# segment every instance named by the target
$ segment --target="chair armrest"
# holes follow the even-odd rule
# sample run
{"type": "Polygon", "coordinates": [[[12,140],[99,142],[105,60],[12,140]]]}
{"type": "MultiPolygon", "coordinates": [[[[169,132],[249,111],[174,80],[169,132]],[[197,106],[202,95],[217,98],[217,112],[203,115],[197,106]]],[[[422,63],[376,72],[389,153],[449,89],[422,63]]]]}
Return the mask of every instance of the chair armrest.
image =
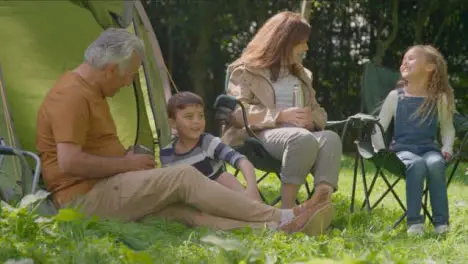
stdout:
{"type": "Polygon", "coordinates": [[[325,128],[332,128],[344,125],[343,133],[342,131],[341,139],[343,140],[344,137],[347,131],[349,124],[354,125],[360,125],[377,124],[382,133],[382,135],[385,135],[384,130],[380,123],[378,118],[372,115],[361,113],[357,113],[357,114],[350,116],[346,119],[345,120],[331,121],[327,121],[325,128]]]}
{"type": "Polygon", "coordinates": [[[17,154],[13,148],[4,146],[0,146],[0,155],[17,155],[17,154]]]}
{"type": "Polygon", "coordinates": [[[378,122],[379,120],[380,119],[372,115],[362,113],[358,113],[354,115],[349,117],[352,120],[358,120],[364,122],[378,122]]]}
{"type": "Polygon", "coordinates": [[[346,123],[350,121],[348,119],[344,120],[332,121],[327,121],[325,127],[333,127],[346,124],[346,123]]]}
{"type": "Polygon", "coordinates": [[[356,114],[348,117],[347,119],[334,121],[327,121],[326,123],[326,127],[329,127],[341,125],[345,125],[351,122],[352,123],[357,123],[355,122],[364,123],[377,123],[380,119],[374,116],[362,113],[358,113],[356,114]]]}
{"type": "Polygon", "coordinates": [[[5,146],[0,144],[0,155],[4,155],[15,156],[19,158],[22,172],[23,195],[26,195],[27,191],[24,186],[28,181],[26,178],[30,174],[29,167],[26,161],[25,156],[32,158],[35,162],[35,168],[32,180],[31,193],[35,193],[36,189],[38,185],[41,171],[41,163],[40,159],[36,154],[32,152],[5,146]]]}
{"type": "Polygon", "coordinates": [[[246,110],[243,104],[238,100],[235,97],[223,94],[217,97],[214,104],[214,108],[216,112],[215,114],[215,118],[220,121],[224,123],[229,123],[230,116],[235,109],[236,105],[240,106],[242,113],[243,120],[245,129],[250,137],[257,138],[257,137],[250,128],[248,121],[246,110]]]}

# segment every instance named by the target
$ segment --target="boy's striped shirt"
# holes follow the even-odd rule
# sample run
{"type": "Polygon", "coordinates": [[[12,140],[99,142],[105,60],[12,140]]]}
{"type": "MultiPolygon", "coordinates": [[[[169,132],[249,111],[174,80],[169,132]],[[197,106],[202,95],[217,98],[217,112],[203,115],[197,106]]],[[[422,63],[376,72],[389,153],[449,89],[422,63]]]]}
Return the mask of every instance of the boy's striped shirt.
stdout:
{"type": "Polygon", "coordinates": [[[169,145],[160,150],[160,159],[163,167],[165,167],[182,164],[192,165],[202,173],[212,179],[216,179],[222,172],[223,163],[224,161],[237,168],[237,162],[241,159],[246,157],[222,142],[220,138],[214,136],[208,133],[203,133],[201,136],[199,141],[195,147],[186,153],[175,153],[175,145],[178,139],[173,140],[169,145]]]}

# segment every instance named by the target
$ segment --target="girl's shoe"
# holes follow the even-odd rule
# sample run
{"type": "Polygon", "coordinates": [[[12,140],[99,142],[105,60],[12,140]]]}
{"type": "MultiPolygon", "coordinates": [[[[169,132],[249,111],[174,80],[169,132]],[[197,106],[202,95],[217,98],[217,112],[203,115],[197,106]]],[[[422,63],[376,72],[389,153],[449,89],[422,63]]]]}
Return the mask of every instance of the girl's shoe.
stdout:
{"type": "Polygon", "coordinates": [[[420,223],[422,224],[413,224],[409,226],[407,230],[407,234],[410,236],[414,236],[423,235],[424,233],[424,224],[420,223]]]}
{"type": "Polygon", "coordinates": [[[447,232],[448,232],[449,228],[448,225],[443,224],[441,225],[436,226],[434,232],[437,234],[443,234],[447,232]]]}

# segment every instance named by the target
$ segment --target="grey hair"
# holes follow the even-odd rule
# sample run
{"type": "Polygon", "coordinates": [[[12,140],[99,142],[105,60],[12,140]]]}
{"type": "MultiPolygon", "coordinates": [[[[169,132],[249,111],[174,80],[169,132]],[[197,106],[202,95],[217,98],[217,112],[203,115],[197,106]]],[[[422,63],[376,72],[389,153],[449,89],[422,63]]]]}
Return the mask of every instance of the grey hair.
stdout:
{"type": "Polygon", "coordinates": [[[86,63],[97,69],[101,69],[111,63],[117,63],[121,73],[123,73],[128,65],[134,52],[141,58],[143,59],[144,53],[144,46],[142,40],[133,34],[124,29],[116,28],[107,29],[86,49],[84,58],[86,63]]]}

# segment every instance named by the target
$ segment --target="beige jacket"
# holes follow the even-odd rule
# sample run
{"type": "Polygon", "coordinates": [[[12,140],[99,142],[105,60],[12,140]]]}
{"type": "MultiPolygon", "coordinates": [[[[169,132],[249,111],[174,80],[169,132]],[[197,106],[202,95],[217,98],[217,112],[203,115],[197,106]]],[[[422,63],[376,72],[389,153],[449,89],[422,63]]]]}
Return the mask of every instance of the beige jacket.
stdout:
{"type": "MultiPolygon", "coordinates": [[[[248,67],[241,65],[232,70],[229,81],[227,90],[227,94],[240,100],[245,107],[250,128],[256,133],[266,129],[270,129],[278,127],[276,121],[279,111],[276,107],[275,96],[275,92],[266,70],[248,67]]],[[[311,108],[315,125],[313,131],[323,130],[326,124],[327,119],[327,115],[325,111],[318,103],[315,97],[316,93],[312,86],[312,74],[308,69],[304,68],[298,76],[302,83],[301,87],[304,95],[304,105],[311,108]]],[[[231,124],[226,128],[222,138],[225,143],[234,146],[242,144],[248,136],[244,124],[240,107],[238,107],[233,114],[231,124]]]]}

